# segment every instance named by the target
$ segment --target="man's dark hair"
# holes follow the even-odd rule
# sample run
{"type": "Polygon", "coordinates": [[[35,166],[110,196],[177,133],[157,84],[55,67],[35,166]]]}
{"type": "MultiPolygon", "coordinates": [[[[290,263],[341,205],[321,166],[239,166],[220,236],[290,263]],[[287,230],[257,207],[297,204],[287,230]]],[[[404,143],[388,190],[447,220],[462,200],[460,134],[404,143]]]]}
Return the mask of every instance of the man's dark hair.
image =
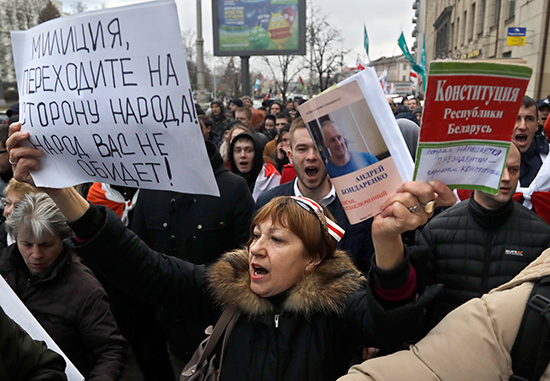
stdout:
{"type": "Polygon", "coordinates": [[[198,117],[203,123],[206,127],[213,127],[214,123],[213,119],[206,115],[199,115],[198,117]]]}
{"type": "Polygon", "coordinates": [[[282,118],[286,119],[288,123],[291,123],[292,121],[292,119],[290,115],[286,112],[281,112],[277,114],[275,118],[278,119],[282,118]]]}
{"type": "Polygon", "coordinates": [[[265,124],[265,120],[269,119],[273,121],[275,123],[276,123],[276,119],[274,115],[270,114],[269,114],[265,116],[264,122],[265,124]]]}
{"type": "Polygon", "coordinates": [[[3,125],[0,125],[0,141],[5,149],[6,146],[6,142],[9,136],[9,125],[5,124],[1,124],[3,125]]]}
{"type": "Polygon", "coordinates": [[[534,105],[538,112],[537,102],[532,98],[526,95],[525,95],[523,99],[522,104],[521,106],[525,108],[532,108],[534,105]]]}
{"type": "Polygon", "coordinates": [[[294,98],[294,102],[297,103],[299,104],[297,105],[300,105],[304,103],[305,102],[303,98],[302,97],[298,97],[298,96],[294,98]]]}

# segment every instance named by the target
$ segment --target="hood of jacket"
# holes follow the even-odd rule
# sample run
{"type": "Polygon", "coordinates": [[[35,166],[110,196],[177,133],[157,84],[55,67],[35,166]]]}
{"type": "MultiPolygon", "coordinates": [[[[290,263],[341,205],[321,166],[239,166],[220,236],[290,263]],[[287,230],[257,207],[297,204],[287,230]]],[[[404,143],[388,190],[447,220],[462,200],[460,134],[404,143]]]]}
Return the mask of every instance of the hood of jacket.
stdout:
{"type": "Polygon", "coordinates": [[[492,290],[490,293],[503,290],[512,288],[521,284],[528,282],[534,282],[539,279],[547,275],[550,275],[550,249],[546,249],[539,257],[532,262],[510,281],[492,290]]]}
{"type": "MultiPolygon", "coordinates": [[[[290,312],[310,316],[315,313],[341,313],[344,308],[346,299],[365,284],[365,280],[361,273],[357,270],[348,256],[345,252],[337,250],[334,257],[326,258],[311,272],[306,275],[293,287],[287,292],[287,296],[281,306],[282,311],[290,312]]],[[[258,316],[269,313],[274,312],[276,308],[269,300],[254,293],[250,288],[249,256],[247,249],[239,249],[223,255],[210,269],[208,274],[209,284],[215,301],[221,306],[232,305],[236,307],[242,312],[250,316],[258,316]]]]}

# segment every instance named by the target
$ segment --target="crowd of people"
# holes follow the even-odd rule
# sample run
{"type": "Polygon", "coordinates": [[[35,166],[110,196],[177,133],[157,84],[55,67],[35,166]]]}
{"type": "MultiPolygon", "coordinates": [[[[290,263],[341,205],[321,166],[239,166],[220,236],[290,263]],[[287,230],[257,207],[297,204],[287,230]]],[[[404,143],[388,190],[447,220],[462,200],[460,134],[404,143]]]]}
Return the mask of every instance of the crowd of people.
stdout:
{"type": "MultiPolygon", "coordinates": [[[[21,131],[16,119],[0,127],[0,177],[4,183],[4,212],[0,232],[0,273],[87,380],[117,380],[122,376],[130,347],[145,380],[174,380],[226,307],[236,308],[240,314],[225,347],[220,380],[302,380],[509,379],[514,369],[510,355],[533,282],[550,273],[550,201],[550,164],[548,143],[550,99],[537,101],[525,96],[518,114],[498,194],[451,190],[440,182],[406,182],[383,205],[379,216],[351,225],[330,179],[378,161],[374,154],[349,151],[338,126],[329,120],[320,125],[323,142],[330,151],[330,160],[325,164],[297,108],[304,100],[298,97],[287,102],[265,101],[256,109],[250,97],[211,101],[206,111],[196,106],[207,152],[221,197],[131,188],[98,183],[63,189],[35,189],[30,172],[39,169],[42,151],[24,144],[30,133],[21,131]]],[[[6,316],[0,315],[2,345],[13,341],[27,357],[1,355],[0,370],[18,380],[19,364],[27,364],[24,372],[51,375],[51,379],[63,379],[58,358],[14,329],[6,316]]],[[[406,98],[398,106],[390,96],[387,100],[414,161],[423,109],[419,98],[406,98]]]]}

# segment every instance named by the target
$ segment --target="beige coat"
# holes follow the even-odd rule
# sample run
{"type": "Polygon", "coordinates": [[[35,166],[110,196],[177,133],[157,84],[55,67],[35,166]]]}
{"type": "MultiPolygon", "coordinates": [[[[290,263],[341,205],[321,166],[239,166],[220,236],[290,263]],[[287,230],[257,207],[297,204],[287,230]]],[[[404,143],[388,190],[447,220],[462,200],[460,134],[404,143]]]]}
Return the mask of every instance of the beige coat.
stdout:
{"type": "MultiPolygon", "coordinates": [[[[550,249],[546,249],[542,254],[511,281],[493,290],[481,298],[471,300],[452,312],[443,320],[422,340],[407,351],[401,351],[392,355],[369,360],[350,369],[348,375],[341,377],[339,381],[390,380],[462,380],[508,380],[512,373],[512,367],[510,354],[534,281],[550,273],[550,249]]],[[[540,380],[550,380],[550,366],[540,380]]]]}

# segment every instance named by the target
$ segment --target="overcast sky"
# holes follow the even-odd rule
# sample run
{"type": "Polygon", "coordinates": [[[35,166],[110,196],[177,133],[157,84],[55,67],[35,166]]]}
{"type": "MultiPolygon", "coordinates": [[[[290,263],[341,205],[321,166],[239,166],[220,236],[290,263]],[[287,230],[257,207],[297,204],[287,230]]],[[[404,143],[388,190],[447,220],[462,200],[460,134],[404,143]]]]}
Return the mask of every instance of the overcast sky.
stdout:
{"type": "MultiPolygon", "coordinates": [[[[372,60],[385,56],[401,54],[396,42],[401,32],[404,32],[409,48],[412,44],[411,32],[413,27],[412,20],[414,13],[412,9],[412,0],[345,0],[341,1],[333,0],[314,0],[315,4],[334,26],[341,30],[344,40],[344,49],[352,49],[345,60],[347,65],[354,65],[358,53],[364,55],[363,40],[363,23],[367,27],[370,43],[369,53],[372,60]]],[[[196,0],[176,0],[182,30],[196,29],[196,0]]],[[[203,21],[203,36],[205,40],[205,51],[212,53],[213,49],[211,0],[202,0],[203,21]]],[[[140,0],[83,0],[90,10],[101,8],[103,4],[107,8],[141,2],[140,0]]],[[[76,1],[64,0],[64,10],[69,13],[73,12],[72,6],[76,1]]]]}

